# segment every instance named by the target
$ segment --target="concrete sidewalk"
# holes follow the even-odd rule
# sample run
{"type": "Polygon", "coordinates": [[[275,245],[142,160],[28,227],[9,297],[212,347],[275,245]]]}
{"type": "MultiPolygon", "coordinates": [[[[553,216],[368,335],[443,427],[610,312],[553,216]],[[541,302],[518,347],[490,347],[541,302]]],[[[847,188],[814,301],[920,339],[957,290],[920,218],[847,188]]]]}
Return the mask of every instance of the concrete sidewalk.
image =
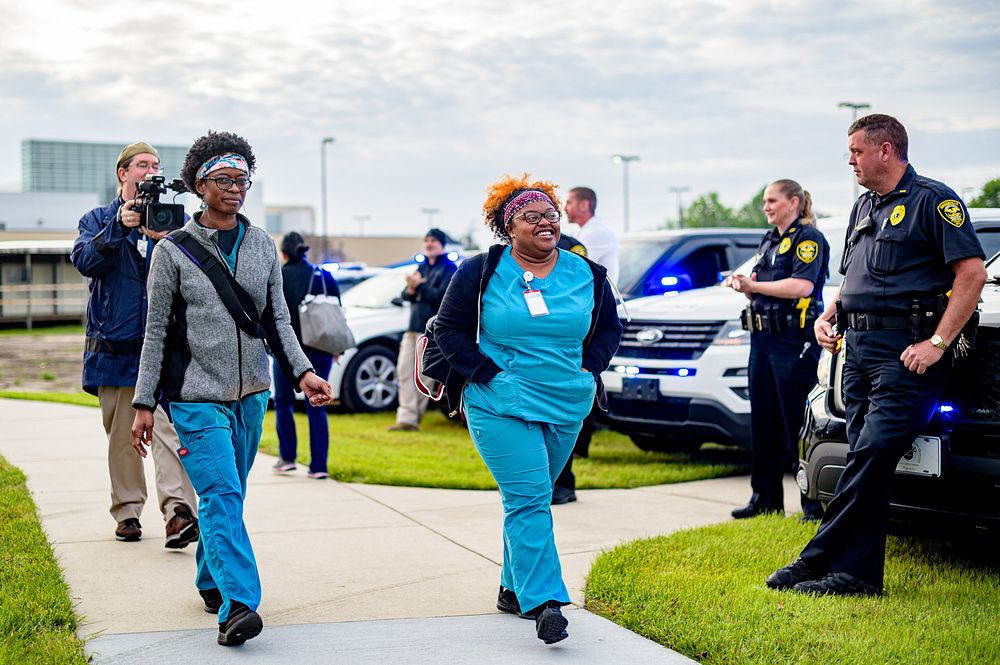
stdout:
{"type": "MultiPolygon", "coordinates": [[[[570,640],[545,648],[534,636],[532,624],[495,611],[501,549],[501,511],[498,493],[376,486],[309,480],[302,469],[288,477],[269,473],[273,458],[261,455],[251,474],[245,514],[259,564],[264,596],[260,610],[266,631],[242,649],[228,650],[214,645],[215,617],[205,614],[194,586],[194,547],[175,552],[163,548],[163,522],[152,497],[143,514],[143,540],[137,543],[119,543],[112,537],[115,525],[108,512],[110,486],[106,462],[106,440],[97,409],[0,399],[0,453],[25,472],[45,530],[59,560],[82,621],[81,632],[96,663],[223,662],[381,662],[513,662],[684,662],[682,657],[581,609],[571,610],[570,640]]],[[[722,521],[750,495],[745,477],[625,490],[581,490],[579,502],[553,508],[565,578],[576,606],[583,606],[582,586],[594,558],[600,551],[624,541],[722,521]]],[[[796,510],[797,493],[791,485],[786,489],[789,511],[796,510]]],[[[152,462],[146,463],[148,486],[153,493],[152,462]]]]}

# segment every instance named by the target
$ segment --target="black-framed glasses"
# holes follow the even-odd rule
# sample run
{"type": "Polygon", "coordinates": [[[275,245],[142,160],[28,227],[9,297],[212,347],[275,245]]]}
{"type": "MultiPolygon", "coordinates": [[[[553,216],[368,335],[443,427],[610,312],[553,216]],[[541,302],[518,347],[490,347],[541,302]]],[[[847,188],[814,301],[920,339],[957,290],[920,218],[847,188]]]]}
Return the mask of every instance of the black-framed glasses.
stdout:
{"type": "Polygon", "coordinates": [[[207,177],[202,179],[207,180],[214,181],[219,188],[224,191],[231,189],[232,185],[235,183],[240,191],[247,191],[252,186],[252,181],[246,177],[241,177],[234,179],[227,176],[220,176],[216,177],[207,177]]]}
{"type": "Polygon", "coordinates": [[[544,213],[534,212],[528,212],[515,216],[514,220],[518,217],[523,217],[528,224],[534,225],[539,223],[543,218],[552,223],[557,223],[561,218],[561,213],[556,210],[552,209],[544,213]]]}

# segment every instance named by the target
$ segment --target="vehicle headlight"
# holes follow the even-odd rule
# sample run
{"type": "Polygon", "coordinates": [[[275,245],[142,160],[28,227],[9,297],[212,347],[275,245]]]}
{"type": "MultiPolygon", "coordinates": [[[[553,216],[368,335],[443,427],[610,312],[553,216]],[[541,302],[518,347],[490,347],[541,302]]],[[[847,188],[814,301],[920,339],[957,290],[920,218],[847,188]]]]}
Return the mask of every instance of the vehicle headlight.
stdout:
{"type": "Polygon", "coordinates": [[[712,343],[714,345],[724,345],[728,346],[749,345],[751,336],[749,332],[743,329],[739,321],[728,321],[723,326],[712,343]]]}
{"type": "Polygon", "coordinates": [[[831,366],[835,358],[830,351],[823,349],[820,356],[817,371],[817,381],[820,386],[828,390],[831,388],[831,366]]]}

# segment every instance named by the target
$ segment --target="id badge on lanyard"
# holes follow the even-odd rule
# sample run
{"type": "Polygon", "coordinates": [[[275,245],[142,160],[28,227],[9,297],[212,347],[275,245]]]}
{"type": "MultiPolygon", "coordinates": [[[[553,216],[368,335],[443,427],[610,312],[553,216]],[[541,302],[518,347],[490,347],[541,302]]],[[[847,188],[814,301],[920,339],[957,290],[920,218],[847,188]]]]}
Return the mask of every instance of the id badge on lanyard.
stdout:
{"type": "Polygon", "coordinates": [[[522,277],[527,288],[523,293],[530,315],[534,318],[549,315],[549,311],[540,290],[530,288],[530,282],[534,279],[534,275],[530,271],[526,271],[522,277]]]}

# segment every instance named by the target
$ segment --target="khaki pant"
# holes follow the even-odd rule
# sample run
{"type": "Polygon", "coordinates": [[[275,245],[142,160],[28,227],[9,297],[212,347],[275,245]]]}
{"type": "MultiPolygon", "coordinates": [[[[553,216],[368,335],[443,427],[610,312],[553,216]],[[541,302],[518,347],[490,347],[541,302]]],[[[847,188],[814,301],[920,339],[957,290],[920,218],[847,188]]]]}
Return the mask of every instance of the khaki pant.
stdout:
{"type": "MultiPolygon", "coordinates": [[[[134,396],[134,387],[100,386],[98,392],[104,427],[109,441],[108,460],[111,483],[111,514],[118,523],[130,518],[139,518],[147,497],[147,491],[142,459],[132,446],[131,428],[136,413],[131,404],[134,396]]],[[[196,494],[176,452],[179,447],[178,437],[163,408],[158,405],[154,415],[153,441],[150,449],[154,463],[156,487],[160,509],[166,522],[173,517],[176,508],[185,507],[196,515],[196,494]]]]}
{"type": "MultiPolygon", "coordinates": [[[[397,371],[399,406],[396,415],[396,423],[418,426],[426,410],[429,402],[428,398],[418,392],[414,381],[415,365],[415,347],[417,339],[422,335],[417,332],[405,332],[400,347],[397,364],[397,371]]],[[[434,384],[431,380],[423,379],[425,384],[434,384]]]]}

